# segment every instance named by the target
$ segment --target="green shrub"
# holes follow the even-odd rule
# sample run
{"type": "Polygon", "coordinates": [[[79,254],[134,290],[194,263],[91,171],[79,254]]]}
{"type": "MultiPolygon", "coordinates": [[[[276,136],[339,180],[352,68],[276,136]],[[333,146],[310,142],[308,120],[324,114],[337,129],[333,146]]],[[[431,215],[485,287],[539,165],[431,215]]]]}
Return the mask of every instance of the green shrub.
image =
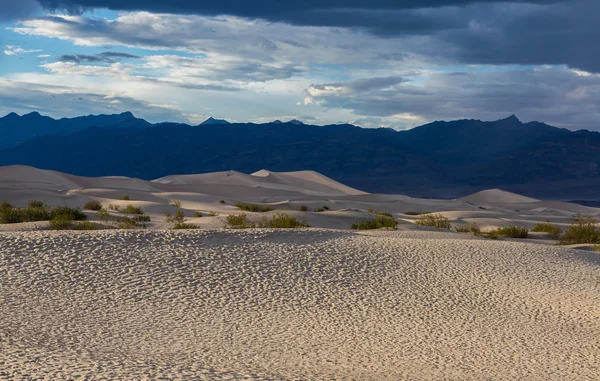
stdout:
{"type": "Polygon", "coordinates": [[[433,227],[437,230],[442,229],[451,229],[451,224],[449,219],[438,213],[439,214],[429,214],[423,215],[414,223],[420,226],[424,226],[433,227]]]}
{"type": "Polygon", "coordinates": [[[113,216],[112,222],[113,221],[114,226],[119,229],[131,229],[144,228],[147,226],[142,222],[136,221],[136,217],[118,216],[113,216]]]}
{"type": "Polygon", "coordinates": [[[120,199],[121,200],[131,200],[130,196],[126,194],[125,194],[121,196],[120,199]]]}
{"type": "Polygon", "coordinates": [[[385,216],[391,218],[393,218],[393,215],[391,213],[387,212],[382,212],[371,209],[369,209],[368,212],[372,214],[385,216]]]}
{"type": "Polygon", "coordinates": [[[57,215],[50,220],[50,228],[56,230],[68,230],[72,229],[74,220],[68,215],[57,215]]]}
{"type": "Polygon", "coordinates": [[[274,210],[271,206],[258,204],[246,203],[236,203],[235,206],[242,210],[251,212],[255,212],[262,213],[274,210]]]}
{"type": "Polygon", "coordinates": [[[113,217],[106,209],[102,209],[98,212],[98,216],[100,220],[104,222],[108,222],[112,220],[113,218],[113,217]]]}
{"type": "Polygon", "coordinates": [[[125,214],[135,214],[140,215],[144,214],[144,211],[139,207],[137,207],[131,204],[129,204],[124,208],[120,209],[121,212],[125,214]]]}
{"type": "Polygon", "coordinates": [[[32,200],[31,199],[28,203],[28,207],[31,208],[44,208],[46,207],[42,201],[32,200]]]}
{"type": "Polygon", "coordinates": [[[529,230],[527,228],[519,226],[514,225],[510,225],[512,226],[498,228],[497,230],[499,235],[506,237],[513,238],[527,238],[529,234],[529,230]]]}
{"type": "Polygon", "coordinates": [[[98,200],[90,200],[85,203],[83,207],[86,210],[96,211],[100,211],[103,207],[101,202],[98,200]]]}
{"type": "Polygon", "coordinates": [[[564,232],[560,238],[559,243],[564,245],[584,243],[595,244],[600,243],[600,231],[597,225],[598,221],[594,218],[590,216],[581,215],[577,215],[566,231],[564,232]]]}
{"type": "Polygon", "coordinates": [[[20,209],[14,208],[8,208],[4,207],[6,208],[0,208],[0,223],[3,224],[11,224],[23,222],[23,217],[21,212],[20,209]]]}
{"type": "Polygon", "coordinates": [[[543,232],[548,233],[549,236],[554,239],[559,239],[563,230],[560,227],[549,222],[545,222],[547,223],[539,223],[534,226],[531,230],[533,232],[543,232]]]}
{"type": "Polygon", "coordinates": [[[169,205],[180,208],[182,204],[181,205],[181,201],[177,200],[174,201],[169,205]]]}
{"type": "Polygon", "coordinates": [[[113,204],[109,204],[108,208],[111,210],[116,211],[120,211],[120,206],[118,205],[113,204]]]}
{"type": "Polygon", "coordinates": [[[493,230],[481,233],[482,236],[487,238],[495,240],[499,240],[501,237],[500,233],[499,233],[498,229],[495,229],[493,230]]]}
{"type": "Polygon", "coordinates": [[[199,218],[203,217],[203,214],[199,211],[195,211],[193,215],[194,218],[199,218]]]}
{"type": "Polygon", "coordinates": [[[176,230],[191,229],[200,229],[200,226],[194,224],[184,223],[178,223],[174,225],[172,229],[176,230]]]}
{"type": "Polygon", "coordinates": [[[0,209],[11,209],[15,207],[7,201],[2,201],[4,202],[0,203],[0,209]]]}
{"type": "Polygon", "coordinates": [[[308,210],[308,207],[305,205],[301,205],[300,207],[300,211],[305,212],[309,211],[308,210]]]}
{"type": "Polygon", "coordinates": [[[352,229],[361,230],[366,230],[386,228],[396,229],[399,222],[392,218],[385,216],[381,215],[377,215],[375,219],[364,220],[357,224],[353,224],[351,227],[352,229]]]}
{"type": "Polygon", "coordinates": [[[481,231],[477,224],[473,223],[466,225],[455,226],[455,230],[460,233],[471,233],[477,236],[481,235],[481,231]]]}
{"type": "Polygon", "coordinates": [[[73,220],[78,221],[87,220],[87,216],[82,211],[80,208],[72,208],[65,206],[54,207],[50,212],[51,218],[54,218],[58,216],[65,216],[69,217],[73,220]]]}
{"type": "Polygon", "coordinates": [[[218,201],[219,203],[224,204],[225,202],[225,200],[222,200],[222,199],[218,201]]]}
{"type": "Polygon", "coordinates": [[[302,228],[306,227],[310,227],[306,221],[301,221],[294,217],[290,216],[285,213],[277,213],[270,219],[263,217],[259,223],[258,226],[262,228],[281,229],[302,228]]]}
{"type": "Polygon", "coordinates": [[[52,212],[49,208],[45,207],[29,207],[20,209],[19,210],[21,217],[21,222],[25,222],[46,221],[52,219],[52,212]]]}
{"type": "Polygon", "coordinates": [[[178,209],[173,216],[170,212],[165,213],[165,221],[169,223],[180,224],[184,223],[185,218],[185,214],[184,213],[181,209],[178,209]]]}
{"type": "Polygon", "coordinates": [[[72,228],[74,230],[86,230],[84,231],[93,230],[100,230],[101,226],[95,223],[88,221],[80,221],[78,222],[74,222],[72,228]]]}
{"type": "Polygon", "coordinates": [[[247,215],[244,213],[239,215],[230,215],[226,217],[225,224],[225,228],[238,229],[247,229],[256,227],[256,223],[250,220],[247,215]]]}
{"type": "Polygon", "coordinates": [[[133,221],[140,222],[151,222],[151,217],[147,215],[136,215],[132,217],[130,217],[133,221]]]}

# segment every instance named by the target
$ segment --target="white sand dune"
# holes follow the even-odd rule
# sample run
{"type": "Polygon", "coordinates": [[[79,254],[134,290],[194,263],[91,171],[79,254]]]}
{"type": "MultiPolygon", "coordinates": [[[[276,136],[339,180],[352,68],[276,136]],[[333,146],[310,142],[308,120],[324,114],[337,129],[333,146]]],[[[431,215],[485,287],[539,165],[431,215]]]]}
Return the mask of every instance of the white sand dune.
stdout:
{"type": "Polygon", "coordinates": [[[600,264],[583,259],[578,251],[549,246],[482,240],[452,233],[404,232],[371,232],[366,234],[314,229],[297,231],[132,231],[0,233],[0,380],[46,379],[53,380],[82,379],[136,380],[143,379],[193,380],[233,379],[262,380],[487,380],[597,380],[600,376],[600,264]]]}
{"type": "MultiPolygon", "coordinates": [[[[403,195],[369,194],[346,186],[313,171],[277,172],[262,170],[252,174],[246,174],[234,171],[187,175],[174,175],[151,181],[121,177],[88,178],[22,166],[0,167],[0,201],[5,200],[19,206],[25,206],[29,200],[40,200],[51,205],[82,206],[87,200],[98,199],[105,205],[112,204],[122,206],[132,204],[143,208],[154,220],[148,227],[161,229],[169,226],[164,223],[164,213],[176,211],[170,204],[178,200],[189,220],[197,210],[204,214],[216,213],[221,218],[193,219],[194,223],[206,228],[217,228],[223,225],[222,219],[228,215],[242,213],[233,205],[239,202],[266,203],[277,209],[266,216],[282,211],[305,220],[313,227],[340,229],[349,229],[352,224],[373,216],[368,213],[369,209],[391,213],[397,218],[408,225],[420,217],[404,214],[408,212],[428,213],[439,212],[449,218],[454,225],[474,222],[487,229],[514,224],[530,227],[539,222],[549,221],[566,226],[576,214],[600,216],[600,209],[560,201],[542,201],[496,189],[484,191],[456,200],[419,199],[403,195]],[[299,212],[302,205],[308,207],[308,213],[299,212]],[[313,212],[325,207],[330,209],[320,213],[313,212]],[[126,194],[132,200],[119,200],[126,194]]],[[[13,230],[16,228],[0,225],[0,230],[13,230]]],[[[89,212],[90,219],[96,220],[94,212],[89,212]]],[[[259,218],[259,214],[250,214],[252,218],[259,218]]]]}

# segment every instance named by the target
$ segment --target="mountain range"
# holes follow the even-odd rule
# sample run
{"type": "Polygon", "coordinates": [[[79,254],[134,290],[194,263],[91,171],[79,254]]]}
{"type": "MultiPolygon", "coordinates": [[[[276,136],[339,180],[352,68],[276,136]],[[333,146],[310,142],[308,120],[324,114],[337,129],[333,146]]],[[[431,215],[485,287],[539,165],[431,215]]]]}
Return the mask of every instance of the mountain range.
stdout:
{"type": "Polygon", "coordinates": [[[600,133],[583,130],[574,132],[538,122],[521,123],[515,115],[491,123],[478,120],[437,121],[406,131],[396,131],[388,128],[368,129],[347,124],[323,126],[308,125],[296,120],[261,124],[229,122],[211,118],[198,126],[170,123],[151,124],[128,113],[55,120],[35,113],[21,116],[12,113],[0,119],[0,165],[22,164],[84,176],[120,175],[145,179],[153,179],[168,175],[233,170],[250,173],[266,168],[276,171],[314,170],[350,186],[370,192],[399,193],[423,197],[459,197],[485,188],[500,188],[539,198],[600,200],[600,133]]]}

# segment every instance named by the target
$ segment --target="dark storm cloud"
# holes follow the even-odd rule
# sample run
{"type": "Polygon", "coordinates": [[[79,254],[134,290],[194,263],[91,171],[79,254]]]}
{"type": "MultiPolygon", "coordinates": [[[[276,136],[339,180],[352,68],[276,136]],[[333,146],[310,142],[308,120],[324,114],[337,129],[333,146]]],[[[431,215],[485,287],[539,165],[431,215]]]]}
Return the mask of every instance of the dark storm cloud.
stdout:
{"type": "Polygon", "coordinates": [[[37,11],[41,10],[40,4],[34,0],[0,0],[0,21],[10,20],[17,19],[29,16],[33,14],[37,11]]]}
{"type": "Polygon", "coordinates": [[[58,58],[57,61],[62,62],[68,62],[79,63],[83,62],[96,63],[114,63],[119,61],[122,59],[139,59],[140,57],[132,54],[116,52],[104,52],[99,54],[93,55],[83,55],[79,54],[75,55],[63,55],[58,58]]]}

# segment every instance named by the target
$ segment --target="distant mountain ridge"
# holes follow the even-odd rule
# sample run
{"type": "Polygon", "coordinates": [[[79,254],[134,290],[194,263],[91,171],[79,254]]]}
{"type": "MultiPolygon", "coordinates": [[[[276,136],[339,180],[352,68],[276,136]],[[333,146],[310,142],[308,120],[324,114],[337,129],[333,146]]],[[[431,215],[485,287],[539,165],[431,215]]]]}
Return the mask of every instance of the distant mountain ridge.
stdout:
{"type": "MultiPolygon", "coordinates": [[[[499,188],[537,198],[600,199],[600,133],[582,130],[574,132],[538,122],[521,123],[514,115],[491,123],[477,120],[438,121],[406,131],[395,131],[387,128],[367,129],[349,125],[314,126],[295,122],[255,124],[251,123],[203,124],[201,128],[184,124],[164,123],[155,125],[125,114],[123,122],[83,128],[78,123],[74,133],[57,136],[37,136],[13,147],[0,150],[0,165],[21,164],[85,176],[120,175],[145,179],[154,179],[173,174],[191,174],[234,170],[249,174],[266,167],[278,173],[311,169],[350,186],[370,192],[395,193],[431,197],[459,197],[484,189],[499,188]]],[[[1,120],[23,118],[11,114],[1,120]]]]}
{"type": "Polygon", "coordinates": [[[153,126],[149,122],[135,117],[131,112],[125,112],[120,114],[110,115],[94,115],[82,116],[74,118],[67,118],[55,119],[41,115],[37,112],[34,112],[20,116],[15,113],[11,113],[0,119],[0,149],[5,148],[12,147],[31,139],[42,136],[51,135],[68,135],[85,129],[91,127],[106,127],[113,126],[117,128],[145,128],[153,126]]]}

